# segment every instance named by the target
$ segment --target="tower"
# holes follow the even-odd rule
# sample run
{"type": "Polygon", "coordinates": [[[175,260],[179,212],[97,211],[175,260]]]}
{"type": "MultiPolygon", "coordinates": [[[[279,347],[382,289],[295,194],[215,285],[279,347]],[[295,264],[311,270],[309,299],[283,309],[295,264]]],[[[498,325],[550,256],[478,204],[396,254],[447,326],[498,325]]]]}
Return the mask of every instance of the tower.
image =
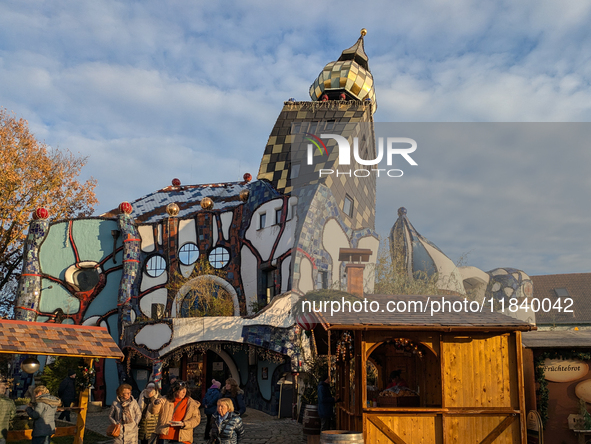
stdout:
{"type": "Polygon", "coordinates": [[[315,135],[319,137],[323,134],[337,132],[348,140],[353,148],[353,138],[357,136],[361,158],[374,159],[376,155],[373,125],[373,114],[376,110],[375,93],[372,74],[369,69],[367,56],[364,50],[364,37],[367,32],[363,28],[360,37],[354,45],[344,50],[338,60],[327,63],[311,86],[309,91],[312,102],[297,102],[293,99],[285,102],[268,140],[258,174],[258,180],[268,180],[280,193],[293,194],[294,188],[322,185],[329,189],[336,201],[346,226],[352,229],[375,228],[376,177],[359,177],[347,172],[358,170],[363,166],[354,161],[345,168],[339,168],[338,150],[335,140],[326,141],[326,155],[315,151],[313,165],[307,165],[305,152],[307,144],[302,142],[302,135],[315,135]],[[332,170],[333,174],[319,175],[319,170],[332,170]]]}

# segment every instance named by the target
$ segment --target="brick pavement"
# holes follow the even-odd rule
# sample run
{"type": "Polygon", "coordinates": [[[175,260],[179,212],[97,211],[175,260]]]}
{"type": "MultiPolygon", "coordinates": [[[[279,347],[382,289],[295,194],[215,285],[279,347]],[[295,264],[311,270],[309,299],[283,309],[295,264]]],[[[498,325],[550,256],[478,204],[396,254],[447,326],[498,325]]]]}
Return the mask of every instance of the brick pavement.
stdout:
{"type": "MultiPolygon", "coordinates": [[[[306,442],[302,430],[302,425],[290,419],[278,419],[256,410],[247,408],[246,414],[243,419],[245,434],[241,444],[301,444],[306,442]]],[[[91,430],[104,435],[109,423],[108,417],[109,407],[100,412],[87,414],[87,428],[91,430]]],[[[206,418],[202,410],[202,420],[200,425],[195,429],[194,436],[194,444],[201,444],[206,442],[203,439],[206,418]]],[[[71,420],[75,422],[74,414],[71,420]]],[[[105,444],[113,442],[107,440],[105,444]]]]}

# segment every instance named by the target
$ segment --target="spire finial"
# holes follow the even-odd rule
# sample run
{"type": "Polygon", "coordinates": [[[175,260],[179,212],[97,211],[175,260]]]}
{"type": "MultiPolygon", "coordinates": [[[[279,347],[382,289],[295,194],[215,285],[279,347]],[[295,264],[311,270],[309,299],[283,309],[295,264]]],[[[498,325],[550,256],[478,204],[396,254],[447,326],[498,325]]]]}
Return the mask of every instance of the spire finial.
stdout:
{"type": "Polygon", "coordinates": [[[360,33],[363,38],[367,33],[367,29],[366,28],[362,28],[360,33]]]}

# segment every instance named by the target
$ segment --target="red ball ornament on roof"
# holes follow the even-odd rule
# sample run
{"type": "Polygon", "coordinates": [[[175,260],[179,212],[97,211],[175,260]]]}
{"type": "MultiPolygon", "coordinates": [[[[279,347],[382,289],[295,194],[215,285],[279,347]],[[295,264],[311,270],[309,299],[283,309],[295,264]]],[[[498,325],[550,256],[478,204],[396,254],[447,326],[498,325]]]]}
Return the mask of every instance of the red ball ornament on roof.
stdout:
{"type": "Polygon", "coordinates": [[[296,319],[297,324],[305,331],[309,331],[313,329],[316,325],[316,321],[314,316],[310,313],[301,313],[296,319]]]}
{"type": "Polygon", "coordinates": [[[321,101],[325,102],[329,100],[329,98],[327,94],[323,94],[321,97],[321,101]]]}
{"type": "Polygon", "coordinates": [[[38,220],[36,219],[41,219],[43,220],[48,218],[49,217],[49,213],[48,210],[42,207],[38,207],[33,214],[33,219],[38,220]]]}
{"type": "Polygon", "coordinates": [[[243,176],[244,181],[246,182],[250,182],[252,179],[252,175],[249,173],[245,173],[243,176]]]}
{"type": "Polygon", "coordinates": [[[176,178],[175,177],[172,181],[172,185],[176,187],[178,187],[182,184],[181,183],[180,179],[176,178]]]}
{"type": "Polygon", "coordinates": [[[119,209],[122,213],[127,214],[131,214],[133,210],[132,205],[128,202],[123,202],[119,205],[119,209]]]}

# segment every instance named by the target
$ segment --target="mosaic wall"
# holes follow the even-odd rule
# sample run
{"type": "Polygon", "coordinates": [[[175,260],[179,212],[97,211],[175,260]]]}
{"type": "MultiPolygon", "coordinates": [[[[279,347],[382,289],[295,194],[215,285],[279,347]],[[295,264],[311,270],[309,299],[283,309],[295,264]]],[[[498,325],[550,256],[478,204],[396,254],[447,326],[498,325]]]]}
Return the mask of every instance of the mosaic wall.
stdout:
{"type": "Polygon", "coordinates": [[[39,259],[39,249],[49,229],[49,222],[46,220],[33,220],[30,225],[28,235],[25,242],[22,272],[17,291],[17,302],[15,312],[15,320],[34,321],[38,313],[38,308],[41,291],[41,269],[39,259]]]}
{"type": "MultiPolygon", "coordinates": [[[[351,216],[344,213],[340,215],[348,226],[354,229],[365,228],[373,228],[375,224],[375,192],[376,186],[375,177],[365,178],[341,176],[337,178],[333,176],[317,177],[320,168],[337,170],[338,160],[336,152],[310,166],[298,160],[299,173],[297,178],[291,179],[292,158],[300,158],[294,151],[299,148],[295,145],[297,134],[308,133],[319,135],[323,132],[333,131],[335,127],[341,127],[353,123],[362,123],[354,126],[347,138],[358,137],[360,141],[365,140],[369,150],[366,158],[371,159],[375,158],[375,145],[373,136],[372,125],[362,125],[373,122],[370,103],[355,101],[344,102],[338,101],[329,101],[325,102],[286,102],[270,135],[259,169],[258,178],[267,180],[278,190],[290,195],[296,187],[308,185],[323,184],[331,189],[337,201],[338,207],[342,209],[347,195],[354,200],[353,211],[351,216]]],[[[347,170],[359,168],[354,162],[347,170]]]]}
{"type": "Polygon", "coordinates": [[[379,241],[379,235],[371,228],[363,228],[359,230],[353,230],[345,224],[340,216],[341,212],[330,189],[325,186],[310,186],[299,190],[298,197],[299,201],[298,208],[307,208],[307,217],[301,219],[302,223],[298,228],[296,237],[297,241],[297,248],[296,257],[294,261],[293,276],[294,286],[301,280],[300,268],[302,258],[308,258],[312,263],[314,268],[313,280],[319,289],[318,272],[326,272],[329,284],[338,280],[341,288],[346,288],[346,280],[340,279],[344,274],[344,263],[339,270],[333,270],[333,260],[322,244],[323,234],[326,225],[329,220],[333,220],[337,222],[348,240],[348,244],[339,246],[345,248],[357,248],[360,238],[371,237],[379,241]]]}

